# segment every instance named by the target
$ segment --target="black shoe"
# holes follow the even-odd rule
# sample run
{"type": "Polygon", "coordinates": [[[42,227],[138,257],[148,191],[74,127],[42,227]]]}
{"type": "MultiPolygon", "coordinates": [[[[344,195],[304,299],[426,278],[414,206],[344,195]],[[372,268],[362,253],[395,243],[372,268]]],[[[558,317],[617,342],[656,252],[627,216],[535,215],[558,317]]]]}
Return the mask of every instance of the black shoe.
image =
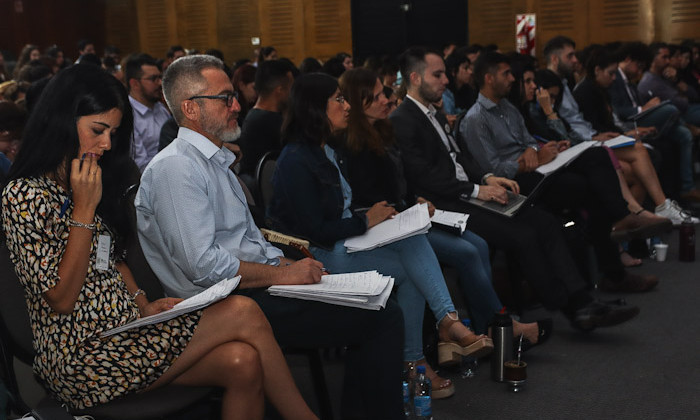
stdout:
{"type": "Polygon", "coordinates": [[[598,327],[607,327],[617,325],[625,322],[637,316],[641,310],[636,306],[621,305],[610,303],[606,303],[596,300],[574,312],[570,319],[572,326],[583,331],[591,331],[598,327]]]}
{"type": "Polygon", "coordinates": [[[616,281],[609,278],[603,278],[599,285],[601,289],[606,292],[623,293],[639,293],[646,292],[656,287],[659,282],[658,276],[648,274],[644,275],[637,274],[627,271],[624,275],[622,279],[616,281]]]}
{"type": "MultiPolygon", "coordinates": [[[[533,347],[540,345],[546,342],[549,338],[552,332],[553,328],[553,321],[551,318],[547,318],[536,321],[538,325],[538,341],[533,344],[529,339],[523,338],[522,343],[522,347],[521,351],[525,352],[529,350],[533,347]]],[[[520,344],[519,339],[514,337],[514,351],[516,355],[520,344]]]]}

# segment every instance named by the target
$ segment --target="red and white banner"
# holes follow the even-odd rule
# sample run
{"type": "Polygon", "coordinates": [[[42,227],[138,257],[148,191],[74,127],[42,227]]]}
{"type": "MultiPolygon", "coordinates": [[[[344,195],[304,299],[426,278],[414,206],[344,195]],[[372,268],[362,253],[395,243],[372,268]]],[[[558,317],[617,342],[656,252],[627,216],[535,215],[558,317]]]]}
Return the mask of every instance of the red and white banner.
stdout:
{"type": "Polygon", "coordinates": [[[516,14],[516,50],[521,54],[535,56],[535,43],[536,21],[536,14],[516,14]]]}

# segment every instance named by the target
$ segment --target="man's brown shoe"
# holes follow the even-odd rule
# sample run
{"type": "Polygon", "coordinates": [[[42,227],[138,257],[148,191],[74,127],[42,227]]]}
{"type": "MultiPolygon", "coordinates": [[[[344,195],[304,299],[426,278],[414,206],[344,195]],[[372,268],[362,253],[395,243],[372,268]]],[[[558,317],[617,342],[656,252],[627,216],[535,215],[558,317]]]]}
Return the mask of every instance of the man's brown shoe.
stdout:
{"type": "Polygon", "coordinates": [[[700,190],[696,189],[691,190],[680,194],[680,198],[682,201],[689,202],[700,202],[700,190]]]}
{"type": "Polygon", "coordinates": [[[599,287],[604,291],[609,292],[616,292],[639,293],[648,291],[652,289],[657,285],[659,281],[658,277],[651,275],[640,275],[626,272],[623,278],[617,281],[606,278],[603,278],[599,287]]]}
{"type": "Polygon", "coordinates": [[[621,242],[636,239],[643,239],[661,234],[671,230],[673,226],[671,220],[664,218],[652,218],[642,217],[636,214],[630,214],[625,217],[613,225],[611,236],[612,241],[621,242]]]}

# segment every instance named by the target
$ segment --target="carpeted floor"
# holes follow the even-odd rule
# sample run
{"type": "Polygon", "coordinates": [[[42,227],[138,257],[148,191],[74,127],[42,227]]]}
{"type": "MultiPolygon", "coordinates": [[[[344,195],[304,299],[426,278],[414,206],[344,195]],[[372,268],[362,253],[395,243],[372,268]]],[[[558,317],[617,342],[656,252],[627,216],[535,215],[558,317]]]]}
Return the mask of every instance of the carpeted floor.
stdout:
{"type": "MultiPolygon", "coordinates": [[[[664,239],[670,244],[666,262],[645,259],[642,266],[631,270],[659,275],[661,281],[656,290],[643,294],[625,296],[629,304],[638,305],[641,309],[640,316],[623,325],[599,330],[587,334],[574,331],[559,313],[548,314],[541,310],[523,314],[527,320],[550,316],[554,317],[555,331],[549,342],[526,353],[523,358],[528,364],[528,380],[522,392],[515,394],[508,391],[506,385],[491,380],[489,360],[481,360],[475,379],[460,379],[458,370],[441,372],[455,382],[457,393],[451,398],[434,402],[434,419],[439,420],[466,419],[617,419],[700,419],[700,309],[697,301],[700,296],[700,254],[696,263],[678,262],[678,234],[676,230],[664,239]]],[[[334,408],[339,419],[339,400],[342,363],[337,357],[325,361],[325,369],[333,397],[334,408]]],[[[303,359],[289,359],[297,380],[310,404],[315,404],[303,359]]],[[[595,295],[602,299],[613,299],[619,296],[595,291],[595,295]]]]}

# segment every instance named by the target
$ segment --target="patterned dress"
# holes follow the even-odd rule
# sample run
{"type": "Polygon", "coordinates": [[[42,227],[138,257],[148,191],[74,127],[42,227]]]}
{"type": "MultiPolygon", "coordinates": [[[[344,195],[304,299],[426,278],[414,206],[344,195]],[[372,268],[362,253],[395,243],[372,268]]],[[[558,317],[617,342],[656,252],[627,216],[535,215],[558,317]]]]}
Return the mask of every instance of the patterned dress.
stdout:
{"type": "Polygon", "coordinates": [[[84,409],[148,387],[166,371],[187,345],[193,334],[202,312],[190,313],[165,322],[134,329],[103,339],[99,337],[101,332],[127,323],[139,317],[139,311],[115,266],[113,240],[108,270],[98,270],[95,266],[98,235],[111,234],[96,216],[97,228],[93,236],[88,272],[72,314],[61,314],[53,311],[41,295],[59,283],[58,266],[66,247],[69,233],[68,221],[73,213],[68,194],[55,182],[47,178],[25,178],[9,182],[2,194],[2,217],[9,250],[18,277],[25,289],[36,354],[34,361],[34,371],[58,399],[77,409],[84,409]]]}

